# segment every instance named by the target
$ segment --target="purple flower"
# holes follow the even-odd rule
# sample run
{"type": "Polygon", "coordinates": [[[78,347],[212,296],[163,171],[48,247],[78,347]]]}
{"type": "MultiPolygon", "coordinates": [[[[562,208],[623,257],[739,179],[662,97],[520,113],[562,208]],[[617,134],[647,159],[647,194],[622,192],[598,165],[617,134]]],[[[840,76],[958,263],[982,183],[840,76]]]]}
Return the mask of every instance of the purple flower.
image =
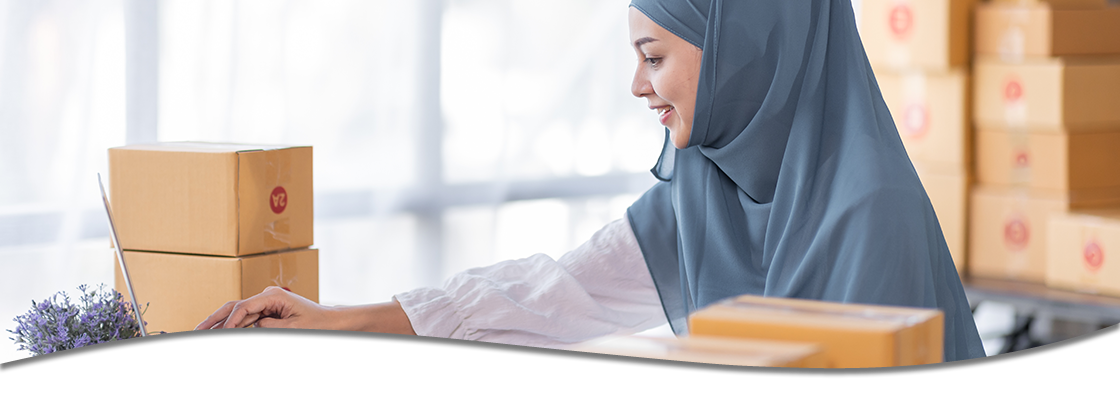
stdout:
{"type": "Polygon", "coordinates": [[[139,326],[130,303],[124,302],[121,294],[102,285],[90,292],[88,285],[82,285],[77,288],[82,292],[79,303],[72,304],[69,296],[62,291],[38,303],[32,300],[32,306],[28,313],[13,318],[17,325],[15,329],[7,331],[16,335],[10,338],[17,344],[19,350],[28,350],[34,355],[48,354],[54,352],[83,346],[139,336],[139,326]]]}

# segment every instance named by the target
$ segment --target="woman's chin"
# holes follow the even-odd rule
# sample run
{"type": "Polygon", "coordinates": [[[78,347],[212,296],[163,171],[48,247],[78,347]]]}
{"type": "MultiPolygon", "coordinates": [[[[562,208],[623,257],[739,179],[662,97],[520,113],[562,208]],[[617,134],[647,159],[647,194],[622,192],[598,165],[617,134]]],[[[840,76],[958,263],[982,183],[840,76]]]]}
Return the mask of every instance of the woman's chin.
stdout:
{"type": "Polygon", "coordinates": [[[670,129],[670,139],[674,146],[679,149],[683,149],[687,147],[688,143],[688,139],[689,137],[687,132],[682,136],[677,134],[673,129],[670,129]]]}

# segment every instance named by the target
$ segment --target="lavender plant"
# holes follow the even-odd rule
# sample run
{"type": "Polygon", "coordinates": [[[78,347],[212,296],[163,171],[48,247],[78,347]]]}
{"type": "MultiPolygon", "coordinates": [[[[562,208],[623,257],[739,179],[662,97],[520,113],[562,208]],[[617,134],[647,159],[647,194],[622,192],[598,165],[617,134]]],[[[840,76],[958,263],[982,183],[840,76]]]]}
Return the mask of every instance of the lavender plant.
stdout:
{"type": "Polygon", "coordinates": [[[82,285],[77,288],[83,293],[78,304],[72,304],[68,295],[64,292],[60,292],[38,303],[32,300],[32,307],[26,314],[15,317],[14,321],[18,324],[15,330],[7,330],[17,336],[11,338],[19,346],[19,350],[27,350],[35,356],[101,343],[140,336],[139,326],[131,303],[123,300],[122,294],[102,284],[90,292],[88,285],[82,285]]]}

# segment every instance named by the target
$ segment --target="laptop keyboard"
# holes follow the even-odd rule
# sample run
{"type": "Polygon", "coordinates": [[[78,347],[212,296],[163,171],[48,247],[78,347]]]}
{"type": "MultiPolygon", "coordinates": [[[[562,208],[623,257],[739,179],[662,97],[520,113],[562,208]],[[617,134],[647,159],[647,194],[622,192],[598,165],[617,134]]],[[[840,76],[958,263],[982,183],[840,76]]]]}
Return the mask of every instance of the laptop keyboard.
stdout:
{"type": "Polygon", "coordinates": [[[225,344],[215,347],[207,347],[203,345],[179,343],[171,344],[171,357],[179,368],[187,370],[271,370],[272,366],[260,343],[225,342],[225,344]]]}

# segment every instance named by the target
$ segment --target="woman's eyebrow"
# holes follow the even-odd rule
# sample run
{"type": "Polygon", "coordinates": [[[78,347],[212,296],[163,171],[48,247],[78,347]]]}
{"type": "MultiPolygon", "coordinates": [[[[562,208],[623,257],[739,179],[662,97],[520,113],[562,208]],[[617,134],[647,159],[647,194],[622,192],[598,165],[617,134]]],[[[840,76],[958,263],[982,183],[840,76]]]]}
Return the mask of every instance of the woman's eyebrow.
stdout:
{"type": "Polygon", "coordinates": [[[642,45],[652,42],[657,41],[659,40],[651,37],[644,37],[634,41],[634,47],[640,49],[642,45]]]}

